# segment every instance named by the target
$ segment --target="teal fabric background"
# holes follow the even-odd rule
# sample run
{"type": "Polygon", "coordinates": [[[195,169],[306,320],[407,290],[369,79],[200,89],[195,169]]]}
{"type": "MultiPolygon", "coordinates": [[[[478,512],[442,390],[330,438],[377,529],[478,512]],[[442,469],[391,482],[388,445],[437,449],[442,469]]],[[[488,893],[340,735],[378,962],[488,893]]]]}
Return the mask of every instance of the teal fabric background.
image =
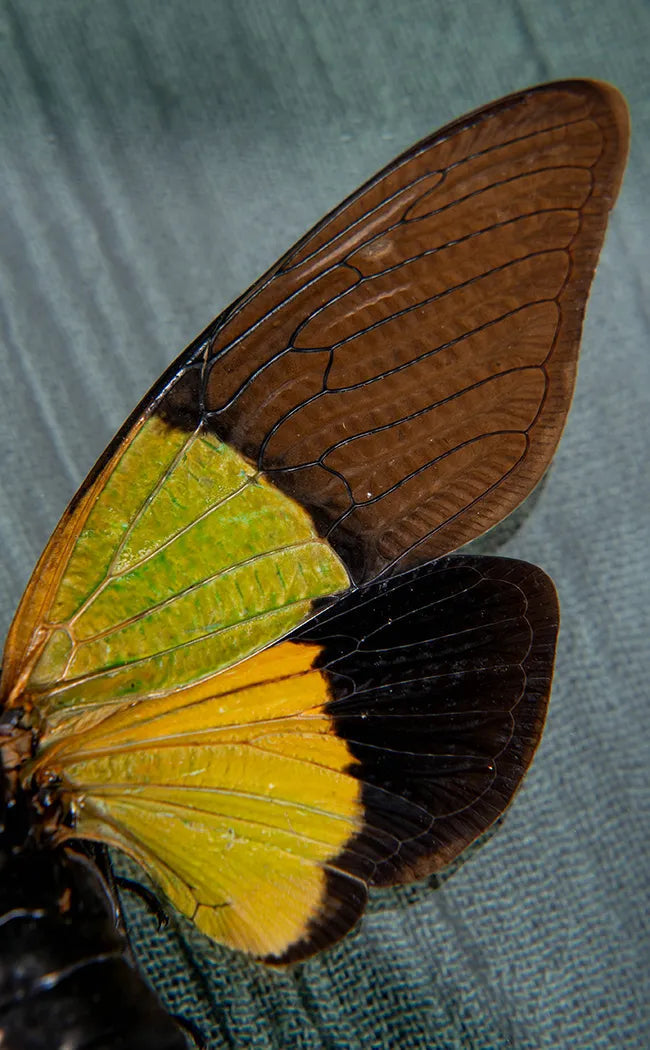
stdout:
{"type": "Polygon", "coordinates": [[[69,498],[119,424],[154,379],[188,341],[321,215],[410,143],[473,107],[537,81],[583,75],[612,80],[626,93],[632,110],[633,144],[628,175],[612,222],[589,308],[577,394],[561,448],[542,496],[503,551],[541,564],[557,582],[564,616],[549,726],[530,776],[499,832],[445,884],[378,894],[358,932],[326,955],[285,974],[269,973],[175,925],[162,935],[137,903],[127,902],[139,955],[168,1003],[203,1027],[211,1047],[434,1050],[438,1048],[618,1050],[650,1046],[648,903],[649,776],[648,683],[649,342],[650,8],[645,0],[469,0],[465,2],[260,0],[210,2],[0,0],[1,147],[0,624],[4,633],[36,558],[69,498]]]}

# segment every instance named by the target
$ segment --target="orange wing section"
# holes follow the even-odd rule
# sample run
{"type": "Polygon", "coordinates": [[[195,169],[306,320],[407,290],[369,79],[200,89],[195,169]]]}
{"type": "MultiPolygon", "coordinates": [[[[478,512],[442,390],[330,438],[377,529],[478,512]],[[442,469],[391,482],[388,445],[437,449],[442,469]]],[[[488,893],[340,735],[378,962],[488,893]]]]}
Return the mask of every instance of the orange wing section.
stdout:
{"type": "MultiPolygon", "coordinates": [[[[61,828],[58,838],[96,839],[123,849],[141,864],[172,903],[208,935],[229,946],[262,957],[278,957],[302,939],[311,922],[329,927],[328,872],[336,857],[363,826],[362,786],[346,773],[352,757],[345,740],[337,736],[326,706],[330,699],[328,680],[315,664],[322,651],[319,645],[283,642],[194,687],[104,713],[101,723],[82,711],[67,723],[65,736],[44,734],[38,756],[24,773],[38,779],[61,778],[63,801],[76,812],[75,828],[61,828]]],[[[366,898],[361,882],[349,878],[349,903],[341,908],[350,926],[356,919],[354,884],[360,883],[356,896],[366,898]]],[[[336,936],[346,931],[339,918],[336,936]]]]}

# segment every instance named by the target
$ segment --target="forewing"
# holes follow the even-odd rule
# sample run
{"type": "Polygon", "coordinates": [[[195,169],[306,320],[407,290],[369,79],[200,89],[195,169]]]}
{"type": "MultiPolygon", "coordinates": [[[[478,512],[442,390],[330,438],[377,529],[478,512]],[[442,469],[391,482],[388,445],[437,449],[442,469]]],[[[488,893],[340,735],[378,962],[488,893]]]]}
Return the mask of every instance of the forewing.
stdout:
{"type": "Polygon", "coordinates": [[[365,907],[368,887],[409,881],[443,867],[503,813],[527,768],[542,732],[553,667],[558,611],[553,585],[541,570],[521,562],[495,558],[454,557],[354,591],[282,642],[195,688],[121,709],[100,723],[47,741],[32,770],[58,774],[73,798],[84,798],[76,828],[62,831],[63,836],[95,837],[122,847],[140,862],[179,909],[216,940],[274,963],[300,960],[338,939],[355,923],[365,907]]]}
{"type": "Polygon", "coordinates": [[[622,97],[609,86],[577,80],[533,89],[482,109],[424,141],[377,176],[312,231],[180,358],[142,403],[86,481],[49,543],[17,613],[6,647],[2,683],[3,703],[34,704],[49,722],[81,704],[98,707],[185,687],[269,644],[309,616],[316,598],[441,555],[483,532],[513,509],[541,477],[557,443],[571,399],[583,310],[607,218],[620,182],[627,144],[627,115],[622,97]]]}
{"type": "Polygon", "coordinates": [[[368,580],[387,568],[409,566],[451,552],[507,515],[538,482],[556,447],[571,400],[583,313],[608,214],[618,191],[627,149],[627,112],[620,94],[608,85],[579,81],[549,85],[519,94],[475,112],[414,147],[359,191],[307,236],[220,323],[205,345],[204,402],[211,425],[255,461],[279,486],[306,505],[357,581],[368,580]]]}

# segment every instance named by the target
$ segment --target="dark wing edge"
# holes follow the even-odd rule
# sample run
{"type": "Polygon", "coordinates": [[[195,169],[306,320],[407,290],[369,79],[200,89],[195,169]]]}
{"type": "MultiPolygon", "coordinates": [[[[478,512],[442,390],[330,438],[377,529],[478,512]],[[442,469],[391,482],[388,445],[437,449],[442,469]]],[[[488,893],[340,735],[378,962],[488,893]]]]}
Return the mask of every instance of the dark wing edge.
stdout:
{"type": "Polygon", "coordinates": [[[612,112],[612,126],[616,128],[620,137],[620,149],[613,161],[614,172],[611,177],[611,189],[608,206],[610,211],[615,205],[623,178],[630,123],[628,110],[624,97],[615,86],[604,81],[577,78],[549,82],[518,91],[486,105],[477,107],[415,143],[371,177],[345,198],[308,231],[213,321],[200,334],[169,369],[168,375],[196,357],[197,352],[216,337],[270,282],[279,273],[289,269],[314,252],[303,251],[308,245],[318,242],[320,234],[333,226],[343,213],[361,197],[374,188],[387,176],[396,172],[408,162],[454,134],[515,105],[522,100],[544,94],[551,90],[588,93],[602,100],[603,105],[612,112]]]}
{"type": "Polygon", "coordinates": [[[300,961],[337,941],[357,922],[365,907],[368,888],[407,883],[443,869],[497,820],[512,801],[541,739],[550,692],[559,620],[557,596],[551,579],[538,567],[520,561],[494,557],[454,556],[354,591],[294,634],[294,639],[323,645],[320,664],[328,676],[332,698],[327,708],[338,736],[345,740],[353,758],[347,772],[362,782],[364,826],[328,866],[327,895],[304,937],[281,957],[263,960],[274,965],[300,961]]]}

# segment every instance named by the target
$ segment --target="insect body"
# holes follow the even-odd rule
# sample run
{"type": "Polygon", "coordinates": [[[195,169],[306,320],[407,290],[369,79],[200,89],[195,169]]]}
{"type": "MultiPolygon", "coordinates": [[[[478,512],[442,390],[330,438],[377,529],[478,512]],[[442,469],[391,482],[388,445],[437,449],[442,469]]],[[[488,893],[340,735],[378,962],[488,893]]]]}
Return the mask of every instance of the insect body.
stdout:
{"type": "Polygon", "coordinates": [[[363,913],[369,887],[410,881],[444,867],[501,814],[517,789],[540,739],[550,690],[559,614],[553,584],[541,570],[519,561],[449,554],[508,515],[534,487],[550,462],[569,409],[586,298],[627,152],[627,114],[619,93],[605,85],[575,80],[532,89],[479,110],[412,148],[330,214],[193,343],[141,403],[97,464],[59,523],[27,588],[6,642],[1,691],[0,751],[3,771],[2,908],[4,989],[0,1017],[3,1047],[119,1045],[122,1036],[76,1008],[107,965],[134,1011],[129,1045],[179,1045],[179,1035],[128,965],[98,871],[74,847],[79,840],[119,847],[141,864],[167,899],[210,937],[273,965],[304,959],[345,935],[363,913]],[[27,1042],[26,1031],[37,1004],[45,1004],[37,1025],[59,1031],[69,1022],[78,1042],[27,1042]],[[23,892],[31,864],[47,869],[35,897],[23,892]],[[62,925],[79,931],[72,956],[58,952],[62,925]],[[151,1009],[167,1035],[145,1035],[151,1009]],[[86,991],[67,996],[72,973],[86,991]]]}

